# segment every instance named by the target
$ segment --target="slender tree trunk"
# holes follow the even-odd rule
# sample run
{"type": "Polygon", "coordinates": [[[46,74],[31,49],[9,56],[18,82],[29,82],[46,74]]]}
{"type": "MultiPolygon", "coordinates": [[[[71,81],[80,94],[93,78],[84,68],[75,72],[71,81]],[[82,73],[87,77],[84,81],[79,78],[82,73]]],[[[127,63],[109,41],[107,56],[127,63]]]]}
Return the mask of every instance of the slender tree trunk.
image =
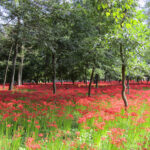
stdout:
{"type": "Polygon", "coordinates": [[[73,86],[75,82],[73,79],[72,82],[73,86]]]}
{"type": "Polygon", "coordinates": [[[96,83],[96,88],[98,88],[98,80],[96,83]]]}
{"type": "Polygon", "coordinates": [[[126,67],[124,59],[123,50],[122,44],[120,44],[120,54],[122,62],[122,98],[124,102],[125,108],[126,111],[127,109],[128,104],[127,100],[125,90],[126,92],[126,84],[125,83],[126,79],[125,70],[126,72],[126,67]]]}
{"type": "Polygon", "coordinates": [[[61,85],[63,85],[63,79],[61,77],[61,85]]]}
{"type": "Polygon", "coordinates": [[[20,57],[21,61],[19,65],[18,74],[18,86],[22,85],[22,77],[23,67],[24,57],[23,52],[23,48],[22,46],[21,53],[21,59],[20,57]]]}
{"type": "Polygon", "coordinates": [[[63,84],[62,73],[61,75],[60,73],[60,80],[62,86],[63,84]]]}
{"type": "Polygon", "coordinates": [[[12,90],[14,85],[15,71],[16,66],[16,62],[18,51],[18,44],[16,44],[14,51],[14,53],[12,65],[12,75],[11,82],[9,88],[9,90],[12,90]]]}
{"type": "Polygon", "coordinates": [[[105,71],[105,77],[104,82],[108,81],[107,80],[107,73],[105,71]]]}
{"type": "Polygon", "coordinates": [[[46,74],[44,78],[46,78],[44,80],[46,86],[47,81],[46,74]]]}
{"type": "Polygon", "coordinates": [[[128,92],[126,93],[130,94],[129,88],[130,90],[129,82],[129,78],[127,78],[127,86],[128,92]]]}
{"type": "Polygon", "coordinates": [[[39,74],[37,74],[36,78],[35,76],[35,81],[38,86],[39,80],[39,74]]]}
{"type": "Polygon", "coordinates": [[[3,84],[3,89],[5,89],[6,80],[7,78],[7,74],[9,66],[9,62],[11,54],[13,48],[13,44],[12,43],[11,49],[10,49],[8,58],[6,67],[4,79],[3,84]]]}
{"type": "Polygon", "coordinates": [[[95,78],[96,88],[98,88],[99,77],[97,73],[95,76],[95,78]]]}
{"type": "Polygon", "coordinates": [[[52,61],[53,75],[53,94],[57,93],[56,92],[56,54],[54,53],[52,53],[52,61]]]}
{"type": "Polygon", "coordinates": [[[87,80],[86,69],[85,67],[84,74],[84,84],[86,84],[87,80]]]}
{"type": "Polygon", "coordinates": [[[95,68],[96,67],[93,67],[90,80],[88,92],[88,97],[92,96],[91,95],[91,86],[93,79],[95,68]]]}
{"type": "Polygon", "coordinates": [[[123,63],[122,65],[122,98],[124,102],[125,108],[126,109],[128,105],[128,104],[125,92],[126,88],[125,82],[126,80],[125,73],[126,67],[123,63]]]}
{"type": "Polygon", "coordinates": [[[149,81],[149,76],[147,79],[147,85],[149,81]]]}
{"type": "Polygon", "coordinates": [[[12,65],[12,75],[10,84],[9,89],[10,90],[12,90],[14,85],[15,71],[16,67],[16,63],[18,51],[19,46],[18,39],[20,37],[18,37],[20,30],[20,26],[21,26],[20,22],[20,18],[18,15],[17,19],[17,23],[16,34],[15,44],[14,49],[14,53],[12,65]]]}

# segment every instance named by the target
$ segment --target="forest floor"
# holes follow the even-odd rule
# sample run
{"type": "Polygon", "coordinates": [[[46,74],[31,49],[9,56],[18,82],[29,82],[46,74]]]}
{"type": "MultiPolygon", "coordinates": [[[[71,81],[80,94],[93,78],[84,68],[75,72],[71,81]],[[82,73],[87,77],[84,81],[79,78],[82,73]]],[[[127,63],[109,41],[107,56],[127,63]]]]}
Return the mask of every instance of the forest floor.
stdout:
{"type": "Polygon", "coordinates": [[[1,84],[0,89],[0,150],[150,150],[150,85],[145,82],[142,83],[130,82],[130,94],[127,94],[129,105],[126,113],[124,110],[124,105],[121,96],[121,83],[114,81],[112,82],[100,82],[97,89],[94,84],[92,86],[91,97],[87,97],[88,87],[83,83],[76,83],[73,86],[71,83],[57,84],[57,93],[52,95],[52,84],[46,84],[32,85],[28,84],[17,87],[17,85],[13,91],[8,91],[8,86],[4,91],[1,84]]]}

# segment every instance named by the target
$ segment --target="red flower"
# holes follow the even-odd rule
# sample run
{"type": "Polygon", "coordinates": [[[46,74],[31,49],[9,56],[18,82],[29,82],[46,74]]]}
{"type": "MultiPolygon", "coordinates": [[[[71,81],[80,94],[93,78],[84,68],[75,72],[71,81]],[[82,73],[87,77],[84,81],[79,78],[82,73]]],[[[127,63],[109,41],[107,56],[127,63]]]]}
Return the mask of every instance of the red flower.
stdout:
{"type": "Polygon", "coordinates": [[[40,129],[40,125],[38,125],[34,126],[38,129],[40,129]]]}
{"type": "Polygon", "coordinates": [[[43,133],[41,133],[37,136],[42,137],[43,137],[43,133]]]}
{"type": "Polygon", "coordinates": [[[9,128],[13,125],[10,124],[8,124],[7,127],[9,128]]]}

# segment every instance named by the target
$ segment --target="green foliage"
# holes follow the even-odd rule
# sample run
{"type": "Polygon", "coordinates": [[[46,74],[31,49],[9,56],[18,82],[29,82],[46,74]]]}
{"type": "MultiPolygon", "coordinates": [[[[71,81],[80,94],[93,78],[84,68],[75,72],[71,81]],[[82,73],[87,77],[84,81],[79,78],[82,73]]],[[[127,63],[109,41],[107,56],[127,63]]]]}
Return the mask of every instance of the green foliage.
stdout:
{"type": "MultiPolygon", "coordinates": [[[[92,1],[88,0],[67,2],[68,1],[57,1],[53,0],[49,1],[23,0],[15,0],[11,1],[0,1],[1,7],[7,12],[5,14],[1,12],[2,19],[4,20],[4,24],[0,27],[1,31],[0,38],[1,36],[0,49],[1,49],[0,56],[1,60],[0,65],[1,70],[5,69],[9,51],[13,43],[17,40],[20,47],[23,45],[25,49],[24,54],[25,55],[23,77],[24,80],[36,80],[38,75],[38,80],[51,80],[52,76],[52,54],[56,53],[56,63],[57,79],[69,79],[73,78],[76,80],[85,78],[85,72],[92,68],[94,66],[99,69],[101,78],[104,78],[104,74],[109,74],[113,79],[120,78],[119,64],[121,64],[119,49],[119,44],[123,43],[123,56],[126,64],[130,70],[137,67],[139,63],[145,62],[141,71],[143,75],[147,74],[148,64],[150,64],[149,56],[149,30],[143,22],[147,17],[143,13],[141,10],[136,10],[137,4],[135,0],[126,0],[96,1],[98,0],[92,1]],[[17,17],[20,22],[20,29],[17,25],[17,17]]],[[[5,72],[4,71],[0,74],[2,80],[5,72]]],[[[18,54],[18,62],[20,58],[20,54],[18,54]]],[[[8,74],[8,78],[11,74],[9,70],[8,74]]],[[[89,78],[91,74],[87,74],[87,78],[89,78]]],[[[13,57],[11,54],[11,61],[13,57]]],[[[17,69],[19,64],[17,63],[17,69]]],[[[139,73],[135,73],[135,75],[139,73]]]]}

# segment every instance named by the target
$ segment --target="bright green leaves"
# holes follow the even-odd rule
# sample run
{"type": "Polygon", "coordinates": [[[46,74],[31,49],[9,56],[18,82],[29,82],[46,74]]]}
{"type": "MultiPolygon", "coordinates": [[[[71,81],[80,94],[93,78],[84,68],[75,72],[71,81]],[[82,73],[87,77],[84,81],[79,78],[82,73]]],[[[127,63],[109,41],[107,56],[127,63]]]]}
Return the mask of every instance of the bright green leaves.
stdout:
{"type": "Polygon", "coordinates": [[[100,3],[98,4],[97,5],[97,10],[100,10],[102,8],[104,10],[108,8],[108,4],[106,3],[100,3]]]}
{"type": "Polygon", "coordinates": [[[106,9],[108,6],[108,4],[106,3],[102,3],[101,5],[103,9],[106,9]]]}
{"type": "Polygon", "coordinates": [[[127,10],[131,8],[131,6],[130,5],[126,3],[125,6],[125,7],[127,10]]]}
{"type": "Polygon", "coordinates": [[[115,20],[115,22],[118,22],[118,20],[122,20],[123,19],[125,14],[124,14],[120,8],[116,8],[118,9],[114,9],[113,12],[113,17],[115,20]]]}
{"type": "Polygon", "coordinates": [[[117,15],[117,13],[115,12],[113,12],[113,17],[114,19],[117,15]]]}
{"type": "Polygon", "coordinates": [[[131,24],[127,23],[126,26],[127,29],[130,29],[132,27],[131,24]]]}
{"type": "Polygon", "coordinates": [[[80,4],[79,5],[78,3],[77,8],[82,8],[80,4]]]}
{"type": "Polygon", "coordinates": [[[98,10],[102,9],[101,8],[100,4],[98,4],[97,7],[98,10]]]}
{"type": "Polygon", "coordinates": [[[108,12],[106,12],[106,16],[109,17],[110,15],[110,13],[108,12]]]}
{"type": "Polygon", "coordinates": [[[136,20],[131,20],[131,22],[133,25],[137,25],[138,23],[138,21],[136,20]]]}

